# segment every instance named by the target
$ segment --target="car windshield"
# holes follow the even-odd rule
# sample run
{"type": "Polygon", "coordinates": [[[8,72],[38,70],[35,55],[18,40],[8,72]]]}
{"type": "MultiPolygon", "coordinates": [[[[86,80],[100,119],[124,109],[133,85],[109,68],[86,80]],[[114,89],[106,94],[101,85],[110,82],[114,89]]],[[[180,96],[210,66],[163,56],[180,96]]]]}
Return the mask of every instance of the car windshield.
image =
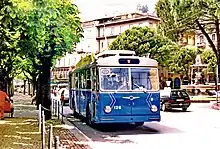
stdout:
{"type": "Polygon", "coordinates": [[[171,96],[176,98],[181,97],[179,98],[184,97],[188,97],[188,94],[184,91],[172,91],[171,94],[171,96]]]}
{"type": "Polygon", "coordinates": [[[101,89],[106,90],[115,90],[119,91],[133,90],[144,90],[142,89],[149,90],[158,90],[159,88],[157,69],[155,68],[100,68],[100,69],[101,89]],[[130,71],[130,75],[129,73],[130,71]]]}

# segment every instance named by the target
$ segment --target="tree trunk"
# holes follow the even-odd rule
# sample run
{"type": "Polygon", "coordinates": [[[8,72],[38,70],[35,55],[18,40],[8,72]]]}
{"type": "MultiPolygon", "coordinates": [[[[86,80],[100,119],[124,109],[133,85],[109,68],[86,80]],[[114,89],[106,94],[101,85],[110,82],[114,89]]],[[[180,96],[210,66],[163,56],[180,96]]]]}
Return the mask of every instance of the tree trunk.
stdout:
{"type": "Polygon", "coordinates": [[[217,59],[217,63],[218,67],[215,68],[218,69],[218,74],[216,74],[217,70],[216,70],[215,74],[215,79],[216,91],[218,91],[218,85],[220,78],[220,56],[218,56],[217,59]],[[217,81],[217,76],[216,75],[218,75],[218,79],[217,81]]]}
{"type": "Polygon", "coordinates": [[[33,97],[36,93],[35,92],[36,89],[37,91],[37,87],[38,83],[36,79],[37,78],[33,78],[32,83],[32,95],[33,97]]]}
{"type": "Polygon", "coordinates": [[[44,65],[41,72],[42,72],[39,76],[38,82],[37,99],[37,105],[41,104],[44,108],[48,109],[49,110],[44,110],[45,112],[45,120],[47,120],[51,119],[51,104],[50,87],[50,69],[51,59],[48,58],[46,63],[44,63],[44,65]]]}
{"type": "Polygon", "coordinates": [[[28,78],[28,95],[32,94],[30,92],[31,87],[30,86],[30,80],[28,78]]]}
{"type": "Polygon", "coordinates": [[[24,80],[24,89],[23,93],[25,96],[26,90],[26,80],[24,80]]]}

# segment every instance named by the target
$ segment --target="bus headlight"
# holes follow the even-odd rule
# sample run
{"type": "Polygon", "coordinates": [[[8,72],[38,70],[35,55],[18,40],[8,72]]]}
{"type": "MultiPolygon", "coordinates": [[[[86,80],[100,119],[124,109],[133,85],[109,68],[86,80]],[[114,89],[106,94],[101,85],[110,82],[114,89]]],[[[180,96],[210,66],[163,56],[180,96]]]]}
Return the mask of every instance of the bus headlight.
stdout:
{"type": "Polygon", "coordinates": [[[158,110],[157,106],[156,105],[152,105],[151,108],[152,113],[153,112],[157,112],[158,110]]]}
{"type": "Polygon", "coordinates": [[[106,113],[110,113],[112,109],[111,108],[110,106],[105,106],[104,110],[106,113]]]}

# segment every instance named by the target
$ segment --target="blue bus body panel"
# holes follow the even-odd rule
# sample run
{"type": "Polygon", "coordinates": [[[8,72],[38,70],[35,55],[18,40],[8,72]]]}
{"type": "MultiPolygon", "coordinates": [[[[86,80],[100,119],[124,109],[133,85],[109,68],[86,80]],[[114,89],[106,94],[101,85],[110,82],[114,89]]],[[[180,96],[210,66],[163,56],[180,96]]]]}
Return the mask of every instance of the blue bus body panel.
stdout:
{"type": "Polygon", "coordinates": [[[159,93],[101,93],[99,97],[99,103],[97,104],[97,108],[100,112],[96,115],[97,117],[95,121],[97,121],[97,123],[101,123],[122,122],[141,122],[160,121],[160,98],[159,93]],[[107,113],[104,110],[105,106],[110,106],[113,112],[107,113]],[[158,108],[157,112],[152,112],[151,110],[151,106],[154,105],[158,108]]]}
{"type": "Polygon", "coordinates": [[[142,92],[136,93],[125,93],[121,92],[111,93],[95,93],[90,91],[86,91],[72,90],[71,95],[73,101],[72,101],[75,111],[81,115],[86,116],[86,109],[87,103],[90,103],[91,109],[92,121],[95,123],[122,123],[139,122],[143,122],[160,121],[160,99],[159,92],[150,92],[146,93],[142,92]],[[106,106],[110,106],[112,110],[111,111],[110,113],[106,113],[104,109],[105,109],[106,106]],[[158,108],[157,112],[152,112],[151,110],[151,106],[154,105],[158,108]]]}

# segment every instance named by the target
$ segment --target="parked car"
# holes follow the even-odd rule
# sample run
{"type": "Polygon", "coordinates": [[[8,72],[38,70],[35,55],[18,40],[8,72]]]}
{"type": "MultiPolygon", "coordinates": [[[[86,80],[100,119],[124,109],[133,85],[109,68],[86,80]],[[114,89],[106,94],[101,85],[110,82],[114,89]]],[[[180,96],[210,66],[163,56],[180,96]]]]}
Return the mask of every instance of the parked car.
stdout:
{"type": "Polygon", "coordinates": [[[185,90],[179,89],[172,89],[170,90],[163,90],[160,92],[161,106],[161,110],[164,111],[171,110],[173,108],[182,108],[183,111],[187,111],[187,109],[191,104],[190,98],[188,94],[185,90]]]}

